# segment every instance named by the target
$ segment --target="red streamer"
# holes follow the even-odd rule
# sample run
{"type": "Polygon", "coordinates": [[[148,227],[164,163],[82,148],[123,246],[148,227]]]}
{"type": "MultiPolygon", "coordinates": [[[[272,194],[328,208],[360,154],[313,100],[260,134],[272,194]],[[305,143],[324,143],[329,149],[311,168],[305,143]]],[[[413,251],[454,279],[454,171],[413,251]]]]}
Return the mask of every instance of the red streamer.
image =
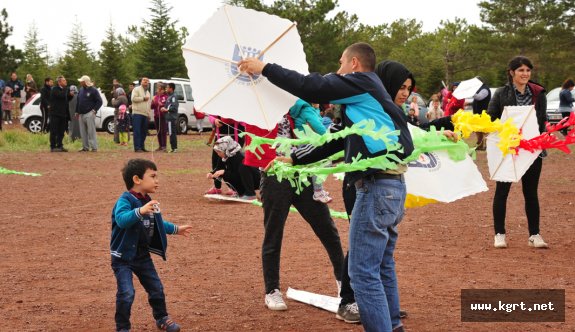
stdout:
{"type": "Polygon", "coordinates": [[[569,117],[563,119],[555,125],[552,125],[546,122],[546,132],[529,140],[521,140],[519,146],[515,148],[517,154],[518,149],[524,149],[533,153],[536,150],[542,150],[555,148],[569,154],[571,151],[567,145],[575,143],[575,113],[571,112],[569,117]],[[552,134],[566,128],[573,126],[573,127],[562,141],[552,134]]]}

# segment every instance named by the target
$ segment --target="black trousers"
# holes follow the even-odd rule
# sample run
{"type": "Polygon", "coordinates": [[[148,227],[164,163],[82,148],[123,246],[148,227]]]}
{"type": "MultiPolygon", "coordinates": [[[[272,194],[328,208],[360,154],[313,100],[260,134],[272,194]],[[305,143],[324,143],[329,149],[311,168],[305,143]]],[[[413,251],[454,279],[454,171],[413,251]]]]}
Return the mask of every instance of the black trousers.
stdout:
{"type": "Polygon", "coordinates": [[[52,116],[50,118],[50,149],[59,148],[63,148],[63,140],[65,132],[68,127],[68,120],[66,117],[52,116]]]}
{"type": "Polygon", "coordinates": [[[315,234],[319,238],[328,254],[333,268],[333,272],[336,279],[340,279],[343,263],[343,253],[340,238],[335,224],[330,215],[327,205],[313,200],[313,186],[306,186],[299,195],[286,179],[278,183],[277,177],[262,175],[262,181],[261,194],[264,212],[264,227],[265,231],[262,248],[262,257],[263,273],[266,293],[280,288],[279,275],[281,250],[284,227],[292,203],[301,215],[312,228],[315,234]]]}
{"type": "MultiPolygon", "coordinates": [[[[350,279],[348,271],[348,260],[349,252],[347,252],[344,259],[344,264],[342,269],[341,278],[341,283],[342,281],[340,296],[341,297],[340,306],[345,306],[346,304],[355,303],[354,290],[351,288],[350,279]]],[[[351,216],[355,202],[356,198],[356,189],[354,184],[348,184],[348,180],[347,176],[344,178],[342,191],[344,204],[348,216],[351,216]]]]}
{"type": "Polygon", "coordinates": [[[178,148],[177,143],[177,125],[178,119],[173,119],[175,120],[168,120],[169,133],[169,137],[171,148],[172,150],[176,150],[178,148]]]}
{"type": "Polygon", "coordinates": [[[47,132],[49,131],[48,120],[48,110],[43,107],[40,107],[40,108],[42,115],[42,126],[41,131],[43,132],[47,132]]]}
{"type": "MultiPolygon", "coordinates": [[[[542,166],[542,158],[537,158],[521,179],[523,193],[525,204],[525,209],[528,221],[529,235],[539,234],[540,214],[540,210],[538,198],[538,187],[542,166]]],[[[493,203],[494,228],[496,233],[505,234],[505,223],[507,199],[512,183],[508,182],[497,182],[493,203]]]]}

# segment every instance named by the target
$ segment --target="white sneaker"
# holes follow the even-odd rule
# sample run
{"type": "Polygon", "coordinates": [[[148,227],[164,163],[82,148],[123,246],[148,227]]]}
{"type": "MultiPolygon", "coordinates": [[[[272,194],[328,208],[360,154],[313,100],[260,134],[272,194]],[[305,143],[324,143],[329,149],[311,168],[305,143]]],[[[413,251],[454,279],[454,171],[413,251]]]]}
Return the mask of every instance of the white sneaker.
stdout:
{"type": "Polygon", "coordinates": [[[283,299],[282,293],[281,293],[279,289],[274,289],[274,290],[265,296],[265,303],[269,310],[274,310],[278,311],[283,310],[287,310],[287,306],[283,299]]]}
{"type": "Polygon", "coordinates": [[[322,191],[314,191],[313,198],[314,200],[319,202],[326,203],[326,204],[332,201],[332,199],[329,195],[329,193],[324,190],[320,190],[322,191]]]}
{"type": "Polygon", "coordinates": [[[537,248],[548,248],[548,245],[539,234],[537,234],[529,237],[529,246],[537,248]]]}
{"type": "Polygon", "coordinates": [[[337,290],[337,296],[340,297],[342,296],[339,294],[341,294],[342,282],[340,280],[336,280],[337,290]]]}
{"type": "Polygon", "coordinates": [[[11,121],[7,122],[10,124],[13,124],[13,122],[11,121]]]}
{"type": "Polygon", "coordinates": [[[7,125],[9,123],[6,121],[4,121],[4,124],[7,125]]]}
{"type": "Polygon", "coordinates": [[[494,247],[497,248],[507,248],[507,244],[505,238],[505,234],[496,233],[494,240],[494,247]]]}

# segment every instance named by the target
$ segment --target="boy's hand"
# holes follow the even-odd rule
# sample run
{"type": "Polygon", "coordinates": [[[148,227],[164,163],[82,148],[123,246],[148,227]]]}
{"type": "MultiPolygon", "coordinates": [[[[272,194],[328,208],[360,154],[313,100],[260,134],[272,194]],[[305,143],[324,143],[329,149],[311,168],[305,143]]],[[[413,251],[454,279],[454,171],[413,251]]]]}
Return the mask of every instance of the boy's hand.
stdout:
{"type": "Polygon", "coordinates": [[[450,140],[454,142],[457,142],[459,139],[458,134],[450,130],[444,130],[443,134],[444,134],[445,138],[446,137],[450,140]]]}
{"type": "Polygon", "coordinates": [[[180,225],[182,226],[178,226],[178,230],[177,235],[182,235],[186,237],[188,237],[191,235],[192,229],[191,230],[192,226],[190,225],[180,225]]]}
{"type": "Polygon", "coordinates": [[[154,204],[159,204],[159,202],[155,200],[151,200],[151,201],[144,205],[145,206],[140,207],[139,211],[141,215],[149,214],[153,212],[154,212],[154,204]]]}
{"type": "Polygon", "coordinates": [[[226,170],[219,170],[213,173],[213,178],[218,178],[222,176],[223,176],[223,175],[225,171],[226,170]]]}

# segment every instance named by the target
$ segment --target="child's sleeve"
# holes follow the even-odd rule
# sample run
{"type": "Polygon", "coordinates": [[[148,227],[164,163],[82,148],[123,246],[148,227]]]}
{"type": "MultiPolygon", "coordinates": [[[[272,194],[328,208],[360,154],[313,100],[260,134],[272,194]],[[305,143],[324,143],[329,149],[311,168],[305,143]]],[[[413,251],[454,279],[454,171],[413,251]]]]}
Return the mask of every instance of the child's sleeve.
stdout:
{"type": "Polygon", "coordinates": [[[162,218],[165,232],[166,232],[166,234],[174,235],[178,233],[178,226],[167,221],[162,218]]]}
{"type": "Polygon", "coordinates": [[[124,198],[120,198],[117,203],[114,212],[115,220],[120,228],[128,228],[132,226],[139,221],[143,219],[139,212],[139,208],[132,208],[132,207],[128,200],[124,198]]]}
{"type": "Polygon", "coordinates": [[[326,131],[326,129],[321,120],[321,117],[316,115],[311,112],[308,113],[309,116],[306,116],[306,120],[307,122],[314,131],[315,132],[321,135],[323,135],[326,131]]]}

